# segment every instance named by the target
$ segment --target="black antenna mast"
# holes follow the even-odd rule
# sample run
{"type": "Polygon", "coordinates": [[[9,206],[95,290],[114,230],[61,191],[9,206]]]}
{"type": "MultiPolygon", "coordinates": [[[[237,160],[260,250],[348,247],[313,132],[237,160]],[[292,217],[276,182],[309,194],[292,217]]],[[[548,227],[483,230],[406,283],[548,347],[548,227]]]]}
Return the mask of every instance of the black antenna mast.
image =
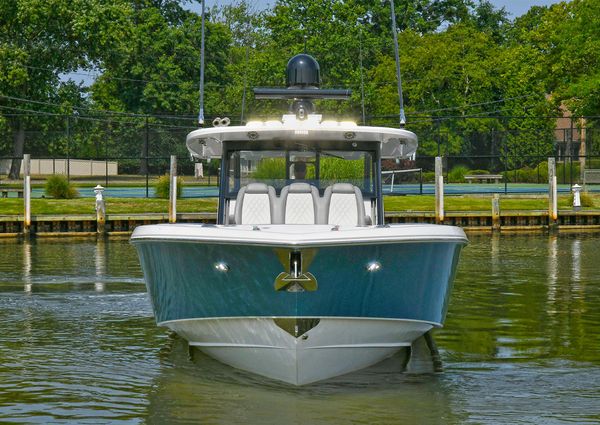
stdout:
{"type": "Polygon", "coordinates": [[[200,78],[200,100],[198,120],[199,125],[204,125],[204,67],[205,45],[205,0],[202,0],[202,8],[201,15],[202,13],[201,26],[201,55],[200,78]]]}

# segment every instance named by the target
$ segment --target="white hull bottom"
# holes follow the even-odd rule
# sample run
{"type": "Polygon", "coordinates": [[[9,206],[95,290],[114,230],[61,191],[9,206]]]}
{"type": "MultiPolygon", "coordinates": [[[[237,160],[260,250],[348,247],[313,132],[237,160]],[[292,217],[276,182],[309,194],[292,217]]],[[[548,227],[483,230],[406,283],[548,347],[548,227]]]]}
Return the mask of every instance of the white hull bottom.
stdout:
{"type": "Polygon", "coordinates": [[[433,327],[433,323],[406,320],[355,318],[320,318],[317,325],[297,337],[287,332],[277,325],[276,320],[293,320],[293,318],[281,318],[245,317],[243,318],[189,319],[161,323],[185,338],[191,346],[197,347],[210,356],[228,365],[274,379],[297,385],[303,385],[362,369],[375,364],[392,355],[402,348],[407,346],[433,327]]]}

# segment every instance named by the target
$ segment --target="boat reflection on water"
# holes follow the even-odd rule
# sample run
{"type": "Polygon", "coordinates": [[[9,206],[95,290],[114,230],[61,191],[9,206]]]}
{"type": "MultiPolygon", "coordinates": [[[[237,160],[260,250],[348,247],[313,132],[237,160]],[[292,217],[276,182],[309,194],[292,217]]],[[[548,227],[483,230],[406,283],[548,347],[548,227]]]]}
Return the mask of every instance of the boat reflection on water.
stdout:
{"type": "Polygon", "coordinates": [[[451,381],[444,379],[443,375],[409,375],[398,373],[405,359],[398,355],[376,366],[316,384],[299,387],[292,386],[224,365],[196,349],[189,350],[185,340],[173,333],[160,351],[161,373],[155,379],[148,397],[148,423],[207,423],[230,424],[252,423],[269,424],[347,424],[351,417],[353,423],[413,423],[428,424],[439,423],[440,418],[448,419],[446,423],[461,423],[460,414],[452,411],[451,392],[440,387],[451,385],[451,381]]]}

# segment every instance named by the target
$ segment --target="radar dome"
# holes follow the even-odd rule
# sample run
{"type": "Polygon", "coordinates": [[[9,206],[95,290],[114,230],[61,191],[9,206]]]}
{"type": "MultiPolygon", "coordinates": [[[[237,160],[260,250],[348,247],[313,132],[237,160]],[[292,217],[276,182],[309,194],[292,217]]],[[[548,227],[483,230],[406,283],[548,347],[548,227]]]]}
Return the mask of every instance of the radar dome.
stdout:
{"type": "Polygon", "coordinates": [[[287,88],[308,88],[312,87],[317,88],[320,86],[320,68],[318,63],[315,58],[307,54],[298,54],[289,60],[286,71],[287,83],[287,88]]]}

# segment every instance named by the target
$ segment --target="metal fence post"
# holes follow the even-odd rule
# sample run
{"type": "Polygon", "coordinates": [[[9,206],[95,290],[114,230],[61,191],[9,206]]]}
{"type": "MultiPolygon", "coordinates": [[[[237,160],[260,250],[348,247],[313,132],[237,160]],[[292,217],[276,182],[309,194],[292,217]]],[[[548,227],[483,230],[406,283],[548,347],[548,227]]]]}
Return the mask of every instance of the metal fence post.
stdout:
{"type": "Polygon", "coordinates": [[[67,180],[70,181],[70,145],[71,140],[70,123],[70,117],[68,114],[66,117],[66,123],[67,143],[66,147],[67,159],[66,169],[67,173],[67,180]]]}
{"type": "Polygon", "coordinates": [[[504,187],[505,185],[504,190],[505,196],[508,192],[508,168],[508,158],[505,154],[504,159],[504,187]]]}
{"type": "Polygon", "coordinates": [[[149,151],[149,125],[148,116],[146,116],[145,125],[145,143],[144,148],[145,164],[145,168],[146,176],[145,174],[146,182],[146,198],[150,197],[149,196],[149,157],[148,159],[149,151]]]}
{"type": "Polygon", "coordinates": [[[176,211],[177,189],[177,158],[175,155],[171,155],[170,160],[170,181],[169,204],[169,223],[176,223],[176,211]]]}

